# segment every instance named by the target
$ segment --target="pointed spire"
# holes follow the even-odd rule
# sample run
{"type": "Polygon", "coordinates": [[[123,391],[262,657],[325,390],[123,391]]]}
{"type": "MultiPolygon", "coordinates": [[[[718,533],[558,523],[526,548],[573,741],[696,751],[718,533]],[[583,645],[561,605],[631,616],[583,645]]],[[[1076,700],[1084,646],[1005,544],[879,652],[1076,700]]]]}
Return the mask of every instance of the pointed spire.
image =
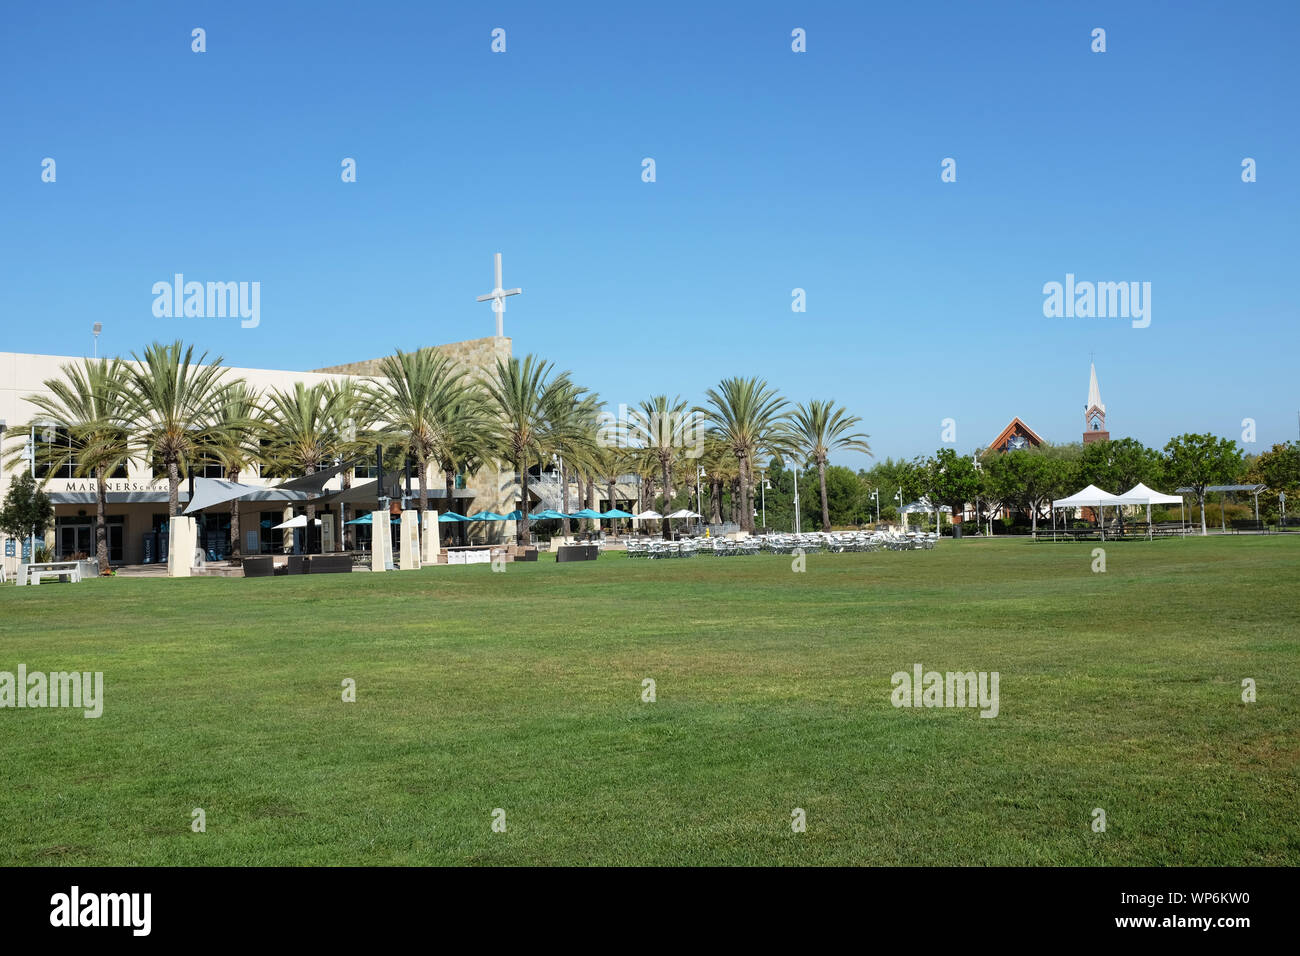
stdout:
{"type": "Polygon", "coordinates": [[[1105,413],[1105,406],[1101,401],[1099,387],[1095,369],[1095,364],[1090,365],[1090,381],[1088,399],[1086,409],[1089,410],[1096,408],[1105,413]]]}

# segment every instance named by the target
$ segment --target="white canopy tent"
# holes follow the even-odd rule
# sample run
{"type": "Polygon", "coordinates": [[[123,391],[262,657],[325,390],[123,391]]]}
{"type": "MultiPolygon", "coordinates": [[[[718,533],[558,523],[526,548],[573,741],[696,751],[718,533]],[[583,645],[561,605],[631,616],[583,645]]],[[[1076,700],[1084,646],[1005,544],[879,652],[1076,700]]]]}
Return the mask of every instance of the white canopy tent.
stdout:
{"type": "Polygon", "coordinates": [[[1060,499],[1054,499],[1052,503],[1053,525],[1053,533],[1055,537],[1056,509],[1070,509],[1088,507],[1097,508],[1104,524],[1104,506],[1108,504],[1115,505],[1121,502],[1119,497],[1103,490],[1090,483],[1088,486],[1073,495],[1060,499]]]}
{"type": "Polygon", "coordinates": [[[1140,481],[1138,484],[1124,493],[1121,497],[1137,504],[1145,504],[1147,511],[1148,537],[1152,537],[1151,524],[1151,504],[1179,504],[1181,509],[1184,504],[1184,500],[1181,496],[1164,494],[1150,488],[1140,481]]]}
{"type": "Polygon", "coordinates": [[[940,525],[939,507],[929,502],[926,496],[902,506],[899,510],[903,520],[904,531],[908,530],[907,521],[907,515],[914,513],[925,513],[934,512],[936,519],[936,533],[939,529],[940,525]]]}

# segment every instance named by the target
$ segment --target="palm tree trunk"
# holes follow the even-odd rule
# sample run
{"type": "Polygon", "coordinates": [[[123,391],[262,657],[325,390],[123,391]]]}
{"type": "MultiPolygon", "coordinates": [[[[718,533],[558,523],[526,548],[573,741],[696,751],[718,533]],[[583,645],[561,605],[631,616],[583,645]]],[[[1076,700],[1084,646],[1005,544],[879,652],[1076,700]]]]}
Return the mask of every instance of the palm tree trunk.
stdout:
{"type": "Polygon", "coordinates": [[[169,489],[169,517],[179,514],[179,484],[180,478],[177,460],[169,457],[166,461],[169,489]]]}
{"type": "Polygon", "coordinates": [[[828,499],[825,473],[826,461],[819,458],[818,463],[821,508],[822,514],[822,532],[829,532],[831,529],[828,506],[828,499]]]}
{"type": "MultiPolygon", "coordinates": [[[[567,515],[570,511],[569,502],[569,478],[567,468],[562,468],[560,473],[562,488],[562,512],[567,515]]],[[[562,524],[563,537],[567,540],[571,533],[571,526],[569,517],[564,517],[562,524]]]]}
{"type": "Polygon", "coordinates": [[[424,513],[428,510],[428,490],[426,476],[428,462],[427,458],[421,459],[417,458],[417,466],[419,470],[418,478],[419,498],[419,509],[422,521],[424,513]]]}
{"type": "Polygon", "coordinates": [[[710,523],[717,524],[722,524],[722,515],[721,511],[722,503],[722,482],[721,478],[715,477],[710,479],[710,523]]]}
{"type": "MultiPolygon", "coordinates": [[[[241,533],[239,519],[239,500],[236,498],[231,501],[230,508],[230,523],[229,534],[230,556],[232,560],[240,560],[242,551],[241,544],[241,533]]],[[[228,480],[237,483],[240,473],[239,469],[228,469],[227,474],[228,480]]]]}
{"type": "Polygon", "coordinates": [[[96,469],[97,492],[96,497],[96,526],[95,530],[96,544],[96,556],[101,574],[109,569],[109,559],[107,541],[106,512],[107,494],[106,469],[101,466],[96,469]]]}
{"type": "Polygon", "coordinates": [[[670,462],[667,456],[661,455],[660,458],[663,482],[664,498],[663,512],[665,516],[662,523],[662,536],[665,540],[670,538],[670,520],[666,517],[669,511],[671,495],[670,486],[670,462]]]}
{"type": "MultiPolygon", "coordinates": [[[[312,544],[312,534],[314,530],[316,509],[315,508],[314,499],[308,499],[306,506],[306,526],[304,529],[304,553],[312,553],[311,542],[312,544]]],[[[309,464],[305,470],[305,474],[309,476],[315,473],[316,469],[314,465],[309,464]]]]}
{"type": "MultiPolygon", "coordinates": [[[[340,508],[340,519],[341,523],[339,536],[340,548],[344,550],[346,543],[346,529],[347,523],[351,518],[351,507],[349,503],[343,501],[340,508]]],[[[344,470],[341,484],[344,491],[350,490],[352,486],[352,479],[353,469],[350,467],[344,470]]]]}
{"type": "MultiPolygon", "coordinates": [[[[595,500],[595,479],[594,474],[589,474],[587,479],[585,508],[594,510],[595,500]]],[[[588,531],[599,530],[599,522],[595,519],[587,519],[588,531]]]]}
{"type": "Polygon", "coordinates": [[[749,469],[748,454],[738,456],[740,466],[739,475],[740,519],[741,530],[752,535],[754,529],[752,515],[752,509],[749,499],[749,469]]]}
{"type": "MultiPolygon", "coordinates": [[[[446,510],[450,511],[455,510],[452,506],[454,499],[454,493],[455,479],[454,464],[450,462],[442,462],[441,464],[444,474],[444,486],[446,502],[446,510]]],[[[459,530],[458,528],[457,540],[460,540],[459,530]]]]}
{"type": "Polygon", "coordinates": [[[517,545],[522,547],[528,545],[530,527],[528,497],[528,474],[521,456],[515,463],[519,471],[521,484],[521,499],[520,508],[522,519],[517,526],[517,545]]]}

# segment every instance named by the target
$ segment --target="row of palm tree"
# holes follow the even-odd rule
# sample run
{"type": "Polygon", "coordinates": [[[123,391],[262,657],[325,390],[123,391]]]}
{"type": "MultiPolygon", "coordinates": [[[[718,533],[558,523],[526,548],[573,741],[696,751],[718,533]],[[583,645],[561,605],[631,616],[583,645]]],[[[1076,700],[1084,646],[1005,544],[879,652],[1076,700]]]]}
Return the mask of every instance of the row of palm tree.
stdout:
{"type": "MultiPolygon", "coordinates": [[[[450,503],[457,474],[475,473],[494,460],[509,462],[519,480],[519,542],[529,540],[529,469],[562,460],[563,511],[569,513],[570,478],[588,507],[595,507],[597,483],[604,486],[612,507],[618,478],[629,473],[640,477],[645,504],[669,504],[677,489],[690,487],[702,466],[708,476],[712,520],[721,520],[722,491],[731,488],[734,515],[743,529],[752,532],[756,464],[763,459],[792,457],[819,468],[823,525],[830,528],[824,471],[831,453],[844,450],[870,451],[866,436],[854,430],[861,420],[831,402],[817,401],[793,407],[761,378],[729,378],[707,391],[703,406],[658,394],[642,402],[626,420],[610,429],[599,397],[536,355],[507,359],[477,375],[431,347],[384,357],[373,378],[337,380],[260,392],[214,359],[179,341],[151,345],[130,361],[97,359],[62,367],[61,377],[45,381],[46,393],[26,397],[37,410],[36,427],[58,429],[68,440],[40,445],[41,465],[70,466],[97,484],[96,551],[102,566],[107,566],[106,506],[108,478],[131,461],[147,462],[167,475],[169,515],[179,513],[179,482],[197,466],[216,465],[231,482],[260,467],[263,476],[303,476],[362,457],[378,443],[415,464],[421,514],[429,510],[428,477],[432,467],[442,471],[450,503]]],[[[239,554],[238,503],[231,503],[231,550],[239,554]]],[[[342,470],[344,488],[351,487],[351,468],[342,470]]],[[[310,499],[306,507],[309,524],[316,518],[310,499]]],[[[346,505],[339,513],[340,525],[349,518],[346,505]]]]}

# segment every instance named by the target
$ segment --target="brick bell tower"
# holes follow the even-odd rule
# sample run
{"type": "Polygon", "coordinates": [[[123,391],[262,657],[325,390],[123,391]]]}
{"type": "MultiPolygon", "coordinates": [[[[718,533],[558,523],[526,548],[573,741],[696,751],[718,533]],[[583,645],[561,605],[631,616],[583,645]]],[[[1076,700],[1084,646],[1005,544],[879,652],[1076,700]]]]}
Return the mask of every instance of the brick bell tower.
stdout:
{"type": "Polygon", "coordinates": [[[1082,439],[1084,444],[1110,440],[1110,434],[1106,429],[1106,411],[1104,403],[1102,403],[1094,363],[1091,367],[1089,391],[1085,414],[1085,428],[1082,439]]]}

